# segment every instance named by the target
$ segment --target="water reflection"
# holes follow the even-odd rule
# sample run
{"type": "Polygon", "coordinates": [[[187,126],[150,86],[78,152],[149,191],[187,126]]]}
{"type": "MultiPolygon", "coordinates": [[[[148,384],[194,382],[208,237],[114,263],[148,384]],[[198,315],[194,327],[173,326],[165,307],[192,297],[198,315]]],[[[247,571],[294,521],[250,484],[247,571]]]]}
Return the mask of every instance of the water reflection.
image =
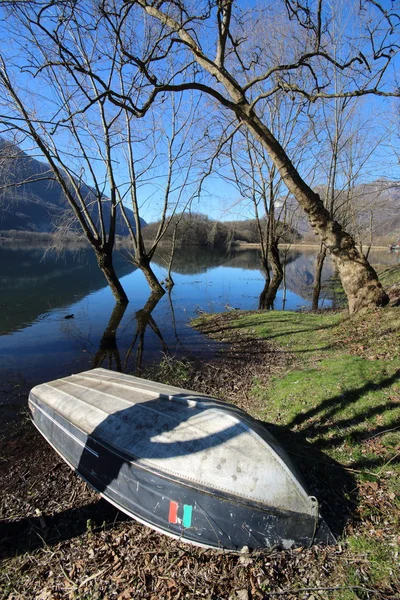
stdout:
{"type": "Polygon", "coordinates": [[[160,329],[152,315],[153,312],[163,295],[154,291],[149,297],[144,307],[136,312],[134,316],[136,324],[136,329],[133,340],[126,353],[123,370],[132,372],[132,369],[128,369],[129,361],[136,346],[135,360],[133,372],[138,376],[141,375],[143,367],[143,359],[145,344],[145,333],[149,326],[160,342],[163,353],[168,354],[169,350],[160,329]]]}
{"type": "MultiPolygon", "coordinates": [[[[93,252],[85,248],[66,250],[61,257],[45,251],[43,247],[18,247],[17,246],[0,246],[0,336],[14,332],[37,319],[46,319],[50,310],[68,308],[71,304],[105,287],[104,277],[99,269],[93,252]]],[[[119,277],[123,277],[137,269],[117,253],[115,261],[115,267],[119,277]]],[[[65,314],[72,311],[66,310],[65,314]]]]}
{"type": "MultiPolygon", "coordinates": [[[[13,249],[0,247],[0,375],[5,390],[8,381],[19,382],[24,380],[29,386],[101,365],[114,369],[140,374],[144,366],[159,362],[165,353],[180,358],[191,355],[210,360],[218,345],[187,325],[190,319],[202,312],[222,312],[230,308],[254,310],[268,304],[265,292],[265,276],[260,270],[257,250],[242,250],[225,253],[196,248],[186,248],[176,253],[173,275],[176,286],[161,298],[151,295],[142,273],[117,254],[116,262],[130,301],[127,307],[117,307],[90,252],[68,252],[60,259],[49,256],[43,260],[43,249],[13,249]],[[75,314],[73,319],[65,320],[67,314],[75,314]]],[[[273,305],[275,309],[297,310],[311,305],[316,254],[314,250],[287,252],[284,276],[273,305]]],[[[372,256],[373,261],[382,264],[396,264],[400,257],[383,252],[372,256]]],[[[165,261],[160,255],[154,264],[159,280],[166,279],[165,261]]],[[[332,292],[325,291],[321,297],[325,307],[335,301],[332,292]]],[[[328,260],[322,273],[324,282],[334,271],[328,260]]]]}
{"type": "MultiPolygon", "coordinates": [[[[164,355],[172,355],[161,331],[152,314],[163,295],[156,292],[151,293],[144,306],[133,314],[126,328],[132,332],[131,325],[135,324],[131,342],[128,348],[124,348],[123,355],[119,349],[117,343],[117,331],[120,326],[127,309],[127,305],[121,305],[117,303],[114,307],[107,325],[101,338],[98,350],[95,354],[92,363],[93,368],[102,367],[121,372],[125,372],[141,376],[142,372],[145,352],[146,332],[148,327],[159,341],[161,350],[164,355]]],[[[178,341],[179,339],[171,295],[169,295],[172,322],[165,324],[168,328],[172,328],[178,341]]]]}
{"type": "Polygon", "coordinates": [[[94,357],[92,366],[95,368],[104,366],[112,370],[122,372],[122,363],[119,351],[117,345],[117,340],[116,333],[127,308],[127,304],[116,303],[110,317],[110,319],[105,330],[101,338],[99,348],[94,357]]]}

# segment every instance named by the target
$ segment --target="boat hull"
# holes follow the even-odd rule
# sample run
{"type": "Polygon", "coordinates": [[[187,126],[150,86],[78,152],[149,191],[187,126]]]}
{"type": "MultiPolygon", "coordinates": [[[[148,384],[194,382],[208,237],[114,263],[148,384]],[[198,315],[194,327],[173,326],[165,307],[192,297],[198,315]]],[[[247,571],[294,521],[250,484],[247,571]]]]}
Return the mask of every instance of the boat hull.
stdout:
{"type": "Polygon", "coordinates": [[[156,530],[178,539],[204,547],[238,551],[245,547],[255,550],[277,547],[284,548],[309,545],[316,542],[333,543],[335,539],[319,514],[316,502],[314,514],[300,513],[242,499],[198,483],[191,484],[177,476],[172,477],[157,469],[144,466],[102,440],[81,430],[31,393],[29,403],[34,424],[45,438],[69,465],[88,483],[105,498],[126,514],[156,530]]]}

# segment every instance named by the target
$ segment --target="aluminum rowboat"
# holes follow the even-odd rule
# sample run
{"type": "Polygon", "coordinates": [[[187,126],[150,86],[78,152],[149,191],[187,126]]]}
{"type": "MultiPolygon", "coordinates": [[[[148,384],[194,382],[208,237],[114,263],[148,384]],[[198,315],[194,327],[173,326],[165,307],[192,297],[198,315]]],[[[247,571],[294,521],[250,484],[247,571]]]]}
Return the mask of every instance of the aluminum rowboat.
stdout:
{"type": "Polygon", "coordinates": [[[187,542],[206,547],[239,551],[244,547],[257,550],[274,547],[286,548],[309,545],[315,542],[334,543],[335,539],[319,513],[317,500],[308,494],[299,474],[282,448],[266,429],[237,407],[208,396],[100,368],[39,385],[30,391],[29,404],[34,424],[50,444],[77,473],[105,498],[130,516],[156,530],[187,542]]]}

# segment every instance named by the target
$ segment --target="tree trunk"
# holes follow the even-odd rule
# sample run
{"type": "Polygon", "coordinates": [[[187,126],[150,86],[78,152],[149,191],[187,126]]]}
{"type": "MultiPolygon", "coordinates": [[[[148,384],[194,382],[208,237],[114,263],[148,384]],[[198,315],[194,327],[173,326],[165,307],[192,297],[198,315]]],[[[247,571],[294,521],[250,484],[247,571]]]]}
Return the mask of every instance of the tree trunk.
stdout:
{"type": "Polygon", "coordinates": [[[258,307],[260,311],[266,309],[266,299],[271,279],[268,257],[262,252],[260,258],[265,279],[264,286],[259,298],[259,303],[258,307]]]}
{"type": "Polygon", "coordinates": [[[262,267],[263,273],[264,271],[265,283],[265,287],[269,286],[271,280],[270,269],[269,261],[267,257],[261,256],[260,259],[262,267]]]}
{"type": "Polygon", "coordinates": [[[276,296],[283,278],[283,270],[276,240],[270,245],[269,251],[270,261],[272,267],[273,275],[272,279],[269,277],[260,296],[259,303],[259,309],[264,309],[268,310],[273,309],[276,296]]]}
{"type": "Polygon", "coordinates": [[[168,266],[168,268],[166,280],[166,286],[169,291],[170,292],[175,284],[173,279],[172,276],[172,267],[175,254],[177,234],[178,223],[175,225],[172,237],[172,242],[169,261],[168,266]]]}
{"type": "MultiPolygon", "coordinates": [[[[250,132],[263,145],[280,174],[283,181],[308,216],[311,226],[332,255],[338,269],[344,291],[348,299],[349,313],[387,304],[389,300],[380,283],[377,274],[365,258],[356,248],[354,239],[335,221],[331,218],[319,196],[306,184],[293,164],[282,146],[270,130],[257,115],[254,107],[246,97],[246,91],[235,79],[222,62],[213,61],[203,53],[197,41],[189,30],[171,15],[160,10],[161,2],[149,4],[144,0],[135,0],[143,9],[177,34],[183,43],[191,52],[196,62],[222,85],[228,93],[231,100],[226,99],[213,87],[203,86],[203,90],[215,98],[223,105],[235,113],[238,119],[243,122],[250,132]]],[[[232,2],[226,2],[227,15],[231,14],[232,2]]],[[[225,23],[226,27],[225,36],[229,34],[229,23],[225,23]]],[[[222,38],[226,40],[221,33],[220,42],[222,38]]]]}
{"type": "Polygon", "coordinates": [[[325,246],[321,244],[317,259],[317,261],[315,273],[315,277],[313,291],[312,310],[318,310],[319,299],[321,290],[321,281],[322,271],[327,251],[325,246]]]}
{"type": "Polygon", "coordinates": [[[104,251],[95,250],[96,254],[97,262],[106,279],[109,286],[115,298],[117,303],[128,304],[129,302],[128,298],[118,278],[114,269],[112,257],[111,253],[104,251]]]}
{"type": "Polygon", "coordinates": [[[147,256],[143,256],[137,259],[136,259],[135,263],[145,276],[146,280],[150,287],[151,291],[158,295],[162,295],[166,292],[161,285],[151,267],[151,261],[147,256]]]}
{"type": "Polygon", "coordinates": [[[270,277],[269,280],[265,280],[264,287],[261,293],[259,298],[259,302],[258,306],[259,310],[263,310],[267,309],[266,302],[266,301],[268,290],[270,283],[270,277]]]}
{"type": "Polygon", "coordinates": [[[305,212],[313,229],[330,252],[337,267],[342,284],[348,300],[350,314],[366,309],[378,306],[385,306],[390,300],[384,291],[376,273],[364,256],[356,247],[354,239],[346,232],[342,228],[340,224],[332,219],[320,198],[303,180],[278,141],[257,116],[254,111],[246,102],[236,108],[236,112],[256,138],[261,142],[279,171],[283,181],[305,212]]]}
{"type": "Polygon", "coordinates": [[[274,274],[268,286],[266,283],[260,296],[259,303],[259,309],[270,310],[274,308],[274,303],[276,299],[276,296],[283,278],[283,274],[275,273],[274,274]]]}

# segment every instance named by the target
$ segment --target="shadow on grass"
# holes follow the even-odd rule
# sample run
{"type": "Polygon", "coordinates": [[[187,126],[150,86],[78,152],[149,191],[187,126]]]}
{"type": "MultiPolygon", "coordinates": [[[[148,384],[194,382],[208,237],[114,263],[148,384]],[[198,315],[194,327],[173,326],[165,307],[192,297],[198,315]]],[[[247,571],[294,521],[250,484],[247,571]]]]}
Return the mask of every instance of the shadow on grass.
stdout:
{"type": "MultiPolygon", "coordinates": [[[[316,496],[320,504],[322,515],[335,536],[339,537],[357,507],[358,500],[357,487],[354,471],[371,469],[382,466],[388,461],[387,457],[362,457],[351,464],[351,469],[347,469],[323,452],[329,447],[337,447],[345,441],[358,444],[367,439],[376,437],[391,428],[396,430],[396,422],[365,429],[345,432],[347,428],[361,426],[370,418],[399,408],[398,402],[391,401],[375,406],[369,405],[352,417],[338,418],[339,413],[348,406],[355,405],[366,393],[378,389],[387,389],[400,380],[400,369],[391,376],[383,378],[378,384],[371,381],[360,387],[324,400],[318,406],[296,416],[285,426],[258,421],[271,432],[288,453],[305,480],[309,493],[316,496]],[[322,438],[330,432],[334,435],[330,439],[322,438]],[[293,426],[299,429],[293,431],[293,426]]],[[[20,554],[36,548],[51,546],[63,541],[82,535],[93,528],[110,527],[117,521],[129,519],[103,499],[81,508],[71,508],[50,516],[28,518],[12,522],[4,522],[0,524],[0,552],[5,556],[20,554]]],[[[390,465],[400,464],[400,456],[393,456],[390,465]]]]}
{"type": "Polygon", "coordinates": [[[328,456],[319,449],[316,444],[310,443],[307,438],[308,434],[306,429],[299,432],[293,432],[287,427],[259,421],[268,429],[284,448],[297,468],[304,480],[309,494],[315,496],[318,500],[321,513],[332,532],[337,538],[342,535],[351,515],[355,510],[357,505],[357,487],[354,475],[339,463],[328,456]]]}
{"type": "MultiPolygon", "coordinates": [[[[287,429],[307,425],[300,431],[307,440],[314,440],[319,449],[336,448],[346,442],[351,445],[358,445],[369,439],[375,438],[391,430],[396,430],[400,428],[400,422],[394,417],[391,424],[378,424],[377,426],[360,429],[353,429],[368,423],[372,419],[383,415],[387,417],[394,411],[398,411],[400,406],[398,400],[392,399],[384,403],[379,403],[374,406],[369,405],[352,416],[341,418],[337,416],[341,411],[354,405],[370,392],[388,389],[400,381],[400,368],[393,375],[384,378],[377,383],[369,381],[357,389],[349,390],[344,393],[325,400],[316,407],[295,416],[287,425],[287,429]],[[325,436],[332,431],[331,439],[319,439],[325,436]]],[[[356,460],[352,464],[353,469],[365,469],[383,466],[388,460],[387,455],[373,459],[356,460]]],[[[400,463],[400,457],[396,456],[389,462],[393,465],[400,463]]]]}
{"type": "MultiPolygon", "coordinates": [[[[231,321],[240,318],[241,315],[234,312],[228,314],[224,313],[222,321],[219,316],[216,323],[213,319],[193,325],[193,327],[210,336],[219,336],[226,333],[231,335],[243,329],[247,330],[253,326],[259,327],[263,325],[263,321],[259,318],[255,319],[253,324],[252,320],[247,320],[242,324],[240,323],[232,324],[231,321]]],[[[306,334],[310,332],[331,330],[338,327],[338,323],[329,323],[331,324],[306,327],[299,329],[291,329],[272,333],[264,334],[262,337],[266,340],[275,340],[285,336],[306,334]]],[[[276,318],[272,324],[274,327],[280,323],[290,323],[289,320],[276,318]]],[[[268,317],[272,312],[267,312],[265,322],[271,326],[271,321],[268,317]]],[[[325,348],[319,348],[320,350],[332,348],[331,344],[325,348]]],[[[307,352],[314,350],[312,347],[307,352]]],[[[260,335],[257,339],[259,342],[260,335]]],[[[301,351],[306,353],[306,350],[301,351]]],[[[256,314],[259,315],[258,311],[256,314]]]]}
{"type": "MultiPolygon", "coordinates": [[[[356,389],[347,391],[344,393],[325,400],[317,406],[303,413],[297,415],[287,426],[291,427],[305,423],[311,418],[320,415],[326,420],[332,417],[346,407],[355,403],[370,391],[381,390],[390,387],[395,383],[400,380],[400,368],[392,376],[385,378],[378,383],[369,381],[364,385],[356,389]]],[[[358,423],[365,420],[367,416],[363,412],[352,419],[347,421],[346,425],[350,425],[358,423]]],[[[336,426],[341,426],[340,421],[335,423],[336,426]]],[[[381,411],[385,410],[385,406],[380,406],[381,411]]]]}
{"type": "Polygon", "coordinates": [[[392,376],[383,378],[378,384],[371,381],[358,388],[325,400],[316,407],[297,415],[285,426],[263,423],[286,449],[303,476],[310,492],[318,498],[323,516],[335,535],[339,536],[357,505],[357,486],[353,473],[367,471],[388,465],[394,466],[400,464],[400,453],[390,455],[390,450],[382,456],[367,456],[354,459],[349,467],[345,467],[325,453],[326,449],[339,447],[346,442],[351,446],[357,446],[370,439],[378,438],[381,434],[400,430],[400,422],[394,418],[390,424],[382,424],[362,429],[353,429],[362,426],[372,418],[378,415],[387,415],[399,408],[399,401],[392,400],[375,406],[367,406],[354,416],[343,418],[336,417],[342,410],[358,402],[370,391],[389,388],[400,380],[400,368],[392,376]],[[332,437],[325,439],[331,431],[332,437]]]}

